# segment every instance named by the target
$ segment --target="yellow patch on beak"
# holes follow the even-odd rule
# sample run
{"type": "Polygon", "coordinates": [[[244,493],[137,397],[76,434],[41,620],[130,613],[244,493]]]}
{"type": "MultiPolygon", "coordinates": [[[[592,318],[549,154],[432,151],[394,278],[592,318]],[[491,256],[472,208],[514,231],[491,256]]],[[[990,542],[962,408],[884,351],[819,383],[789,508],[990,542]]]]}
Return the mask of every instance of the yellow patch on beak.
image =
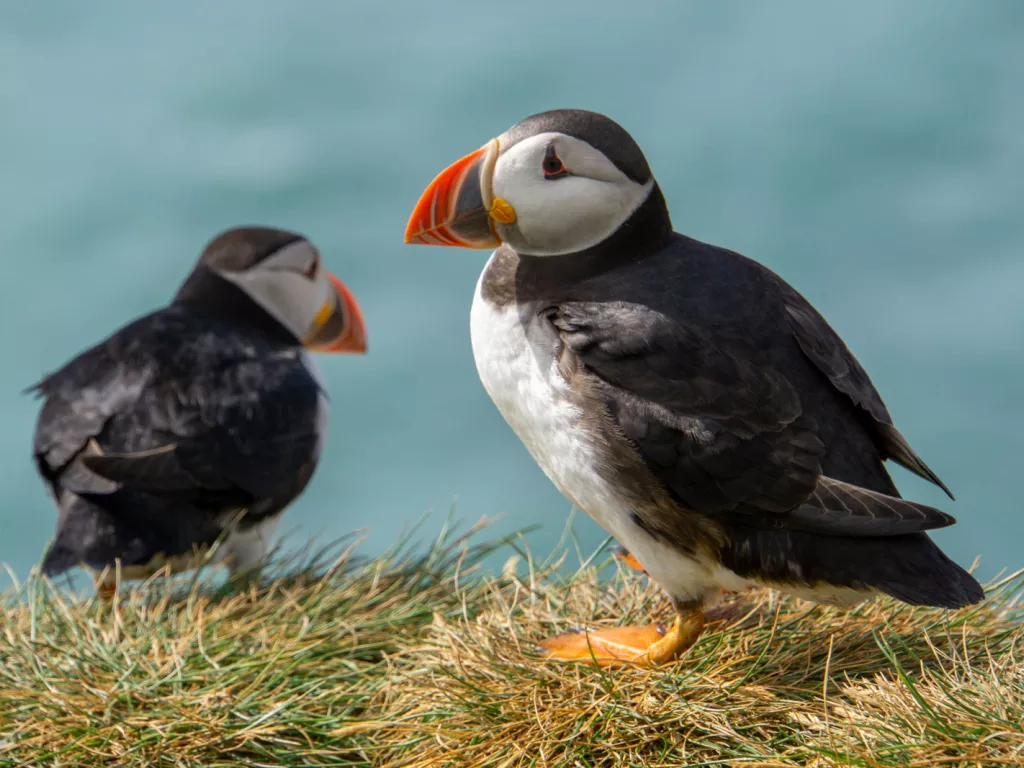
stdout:
{"type": "Polygon", "coordinates": [[[322,305],[314,319],[315,328],[319,329],[321,327],[328,321],[333,314],[334,308],[332,300],[329,300],[322,305]]]}
{"type": "Polygon", "coordinates": [[[329,299],[321,307],[314,318],[312,326],[303,344],[308,344],[316,335],[324,325],[334,315],[334,305],[333,301],[329,299]]]}
{"type": "Polygon", "coordinates": [[[513,224],[516,220],[516,213],[514,208],[503,198],[498,197],[494,199],[489,211],[489,214],[492,219],[503,224],[513,224]]]}

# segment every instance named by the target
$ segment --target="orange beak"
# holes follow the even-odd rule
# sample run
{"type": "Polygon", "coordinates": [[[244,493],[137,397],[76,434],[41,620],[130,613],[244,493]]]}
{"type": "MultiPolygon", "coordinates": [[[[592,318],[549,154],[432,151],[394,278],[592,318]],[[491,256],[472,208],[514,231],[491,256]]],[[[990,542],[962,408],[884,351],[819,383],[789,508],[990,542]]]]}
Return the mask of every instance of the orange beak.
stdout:
{"type": "Polygon", "coordinates": [[[334,295],[321,309],[316,318],[314,328],[303,345],[313,351],[327,353],[347,353],[364,354],[367,349],[365,325],[360,307],[354,296],[344,283],[334,274],[328,272],[326,276],[334,289],[334,295]]]}
{"type": "Polygon", "coordinates": [[[409,220],[405,234],[405,243],[410,244],[456,246],[470,248],[494,248],[501,244],[501,240],[496,233],[490,213],[493,201],[491,193],[491,179],[498,154],[498,141],[492,140],[482,148],[458,160],[443,171],[434,179],[421,196],[409,220]]]}

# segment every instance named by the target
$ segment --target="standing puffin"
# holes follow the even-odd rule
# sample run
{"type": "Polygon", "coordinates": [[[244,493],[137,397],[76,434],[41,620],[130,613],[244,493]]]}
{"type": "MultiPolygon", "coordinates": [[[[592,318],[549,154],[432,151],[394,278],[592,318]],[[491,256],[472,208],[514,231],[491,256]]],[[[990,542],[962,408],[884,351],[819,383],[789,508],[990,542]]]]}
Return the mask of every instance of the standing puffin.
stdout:
{"type": "Polygon", "coordinates": [[[442,172],[423,194],[409,221],[405,242],[495,249],[480,278],[471,310],[471,342],[481,381],[503,416],[559,491],[613,535],[671,598],[678,617],[666,633],[651,625],[556,637],[542,644],[553,658],[660,663],[674,658],[694,642],[703,628],[705,607],[722,593],[762,584],[818,602],[849,606],[882,592],[910,604],[957,608],[983,599],[981,586],[937,547],[924,531],[952,525],[955,519],[939,510],[902,499],[882,462],[889,458],[948,491],[901,435],[864,370],[833,329],[802,295],[767,268],[736,253],[674,233],[663,195],[640,148],[625,130],[603,114],[559,109],[531,116],[442,172]]]}
{"type": "Polygon", "coordinates": [[[169,305],[128,324],[31,388],[44,398],[34,437],[35,464],[58,506],[57,534],[42,563],[43,573],[53,576],[80,565],[93,572],[101,596],[110,597],[118,579],[145,579],[166,566],[172,573],[196,568],[220,538],[213,559],[226,562],[233,573],[252,573],[264,555],[281,513],[304,489],[318,462],[327,422],[328,402],[318,375],[305,350],[365,353],[364,321],[355,299],[342,282],[321,265],[319,250],[301,235],[276,229],[251,227],[228,230],[211,241],[169,305]]]}

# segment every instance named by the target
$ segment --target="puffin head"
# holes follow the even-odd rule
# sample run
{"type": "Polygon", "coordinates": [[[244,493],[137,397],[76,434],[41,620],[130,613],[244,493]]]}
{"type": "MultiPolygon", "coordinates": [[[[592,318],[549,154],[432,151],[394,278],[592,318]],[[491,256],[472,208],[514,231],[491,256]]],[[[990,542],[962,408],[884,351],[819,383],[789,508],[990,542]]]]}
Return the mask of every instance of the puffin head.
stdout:
{"type": "Polygon", "coordinates": [[[362,353],[366,351],[366,334],[361,310],[353,295],[338,277],[323,267],[318,249],[306,238],[288,231],[259,227],[241,227],[224,231],[207,244],[193,270],[175,296],[174,303],[198,306],[239,321],[271,329],[312,351],[362,353]]]}
{"type": "Polygon", "coordinates": [[[656,185],[646,159],[636,142],[620,125],[602,114],[580,110],[567,109],[544,112],[527,118],[448,167],[425,190],[415,208],[406,229],[405,243],[492,248],[504,243],[521,255],[550,256],[581,252],[611,237],[647,201],[656,185]]]}

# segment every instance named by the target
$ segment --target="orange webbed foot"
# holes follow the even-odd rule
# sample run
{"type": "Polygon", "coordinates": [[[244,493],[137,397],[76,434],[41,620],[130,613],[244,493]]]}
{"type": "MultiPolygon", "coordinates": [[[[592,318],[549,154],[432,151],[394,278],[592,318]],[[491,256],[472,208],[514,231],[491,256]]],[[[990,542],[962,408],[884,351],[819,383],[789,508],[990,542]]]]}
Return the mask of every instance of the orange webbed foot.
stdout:
{"type": "Polygon", "coordinates": [[[655,666],[674,660],[695,643],[703,629],[704,617],[702,611],[680,614],[667,632],[655,625],[616,627],[598,630],[585,630],[559,635],[540,642],[540,648],[547,658],[555,660],[594,661],[601,667],[635,664],[655,666]]]}

